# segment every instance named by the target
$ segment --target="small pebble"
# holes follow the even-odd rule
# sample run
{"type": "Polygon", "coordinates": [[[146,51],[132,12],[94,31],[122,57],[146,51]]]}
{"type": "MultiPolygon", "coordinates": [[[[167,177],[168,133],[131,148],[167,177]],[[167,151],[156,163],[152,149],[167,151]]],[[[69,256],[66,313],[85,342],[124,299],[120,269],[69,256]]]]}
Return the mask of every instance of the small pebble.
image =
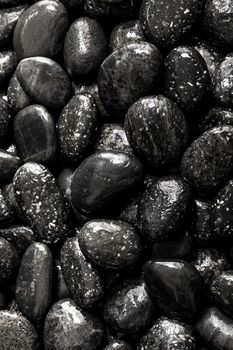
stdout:
{"type": "Polygon", "coordinates": [[[5,95],[0,94],[0,141],[3,141],[7,136],[11,128],[12,124],[12,115],[11,115],[9,106],[7,98],[5,95]]]}
{"type": "Polygon", "coordinates": [[[14,221],[15,217],[14,213],[14,209],[13,205],[2,189],[0,189],[0,222],[2,227],[4,227],[8,225],[14,221]]]}
{"type": "Polygon", "coordinates": [[[9,153],[4,150],[0,150],[0,167],[1,171],[0,176],[0,180],[1,182],[10,181],[21,164],[21,162],[20,158],[13,155],[9,153]]]}
{"type": "Polygon", "coordinates": [[[33,232],[30,228],[25,226],[15,225],[16,226],[11,226],[7,228],[1,228],[0,231],[0,237],[4,238],[5,239],[14,246],[18,253],[20,257],[21,257],[29,246],[30,245],[34,242],[35,242],[35,236],[33,232]]]}
{"type": "Polygon", "coordinates": [[[233,311],[233,271],[231,270],[229,271],[224,271],[222,272],[217,276],[212,279],[210,286],[210,290],[211,298],[213,301],[215,305],[216,305],[225,313],[230,317],[232,317],[233,311]]]}
{"type": "Polygon", "coordinates": [[[229,53],[218,67],[215,77],[216,84],[215,91],[215,96],[218,102],[222,105],[226,107],[233,107],[233,101],[232,103],[233,93],[233,55],[229,53]]]}
{"type": "Polygon", "coordinates": [[[210,129],[214,127],[219,126],[228,125],[233,126],[233,110],[231,109],[226,108],[222,107],[212,107],[208,112],[201,120],[197,128],[199,134],[201,134],[210,129]]]}
{"type": "Polygon", "coordinates": [[[55,260],[54,263],[54,269],[53,273],[54,277],[53,292],[55,300],[58,300],[68,298],[70,297],[70,294],[64,279],[62,272],[61,264],[59,260],[55,260]]]}
{"type": "Polygon", "coordinates": [[[122,22],[115,27],[111,33],[110,38],[110,48],[112,52],[117,50],[123,46],[127,44],[138,42],[145,41],[145,38],[139,20],[132,20],[130,21],[122,22]]]}
{"type": "Polygon", "coordinates": [[[212,230],[211,220],[212,210],[212,203],[208,201],[199,200],[195,200],[194,204],[193,213],[190,231],[194,240],[196,243],[201,245],[202,246],[206,246],[211,243],[214,236],[212,230]]]}
{"type": "Polygon", "coordinates": [[[22,87],[16,75],[16,73],[14,73],[9,83],[7,93],[8,100],[10,109],[13,113],[17,113],[18,112],[22,109],[32,104],[32,100],[22,87]]]}
{"type": "Polygon", "coordinates": [[[0,282],[3,283],[9,280],[12,276],[14,272],[15,272],[19,262],[19,258],[17,252],[11,243],[9,243],[6,239],[2,238],[0,238],[0,258],[1,256],[0,265],[0,282]]]}
{"type": "Polygon", "coordinates": [[[85,13],[91,17],[101,18],[106,19],[111,19],[115,20],[115,19],[119,18],[123,19],[131,16],[134,8],[134,3],[138,0],[124,0],[116,1],[90,0],[84,0],[84,9],[85,13]]]}
{"type": "Polygon", "coordinates": [[[1,89],[5,87],[3,86],[10,81],[9,80],[13,73],[18,63],[18,60],[15,52],[11,50],[3,50],[1,51],[0,52],[0,87],[1,89]]]}
{"type": "Polygon", "coordinates": [[[120,341],[116,340],[118,341],[113,341],[106,346],[103,350],[132,350],[132,348],[129,344],[124,341],[118,340],[120,341]]]}

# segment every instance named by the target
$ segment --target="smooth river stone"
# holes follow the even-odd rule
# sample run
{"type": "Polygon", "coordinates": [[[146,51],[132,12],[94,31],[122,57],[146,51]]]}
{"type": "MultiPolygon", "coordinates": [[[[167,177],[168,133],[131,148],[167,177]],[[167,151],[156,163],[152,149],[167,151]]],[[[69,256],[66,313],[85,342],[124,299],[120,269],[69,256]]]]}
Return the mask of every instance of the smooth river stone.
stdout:
{"type": "Polygon", "coordinates": [[[13,184],[15,196],[18,204],[21,207],[27,221],[35,233],[38,240],[48,244],[55,244],[64,241],[68,236],[72,234],[72,227],[70,207],[58,187],[55,179],[48,169],[43,166],[36,163],[29,162],[20,167],[14,177],[13,184]]]}
{"type": "Polygon", "coordinates": [[[28,57],[37,56],[53,57],[57,55],[63,46],[65,34],[68,28],[68,15],[66,9],[59,1],[47,0],[42,0],[30,6],[19,18],[14,31],[13,44],[18,57],[21,59],[28,57]]]}
{"type": "Polygon", "coordinates": [[[37,105],[30,105],[19,112],[14,119],[14,134],[17,150],[19,155],[24,162],[28,162],[30,161],[39,163],[44,164],[50,164],[55,158],[56,151],[57,147],[56,132],[55,122],[52,116],[43,106],[37,105]]]}

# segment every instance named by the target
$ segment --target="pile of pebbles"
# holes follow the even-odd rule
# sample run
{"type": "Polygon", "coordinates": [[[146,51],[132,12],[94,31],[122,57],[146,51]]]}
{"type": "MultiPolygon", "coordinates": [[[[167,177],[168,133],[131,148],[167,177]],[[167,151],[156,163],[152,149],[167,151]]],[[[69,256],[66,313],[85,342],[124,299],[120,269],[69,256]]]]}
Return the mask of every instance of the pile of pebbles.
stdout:
{"type": "Polygon", "coordinates": [[[0,275],[0,350],[233,350],[233,0],[34,0],[0,0],[0,275]]]}

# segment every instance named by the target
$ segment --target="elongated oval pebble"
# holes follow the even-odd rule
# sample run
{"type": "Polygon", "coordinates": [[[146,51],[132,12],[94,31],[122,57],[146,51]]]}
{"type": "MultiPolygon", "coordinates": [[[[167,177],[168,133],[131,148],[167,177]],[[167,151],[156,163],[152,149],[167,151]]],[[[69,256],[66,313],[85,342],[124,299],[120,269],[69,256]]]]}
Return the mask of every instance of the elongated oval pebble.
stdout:
{"type": "Polygon", "coordinates": [[[19,262],[19,258],[17,252],[12,244],[7,241],[6,239],[2,238],[0,238],[0,258],[1,256],[0,265],[0,282],[2,283],[7,281],[11,278],[17,267],[19,262]]]}
{"type": "Polygon", "coordinates": [[[89,308],[96,304],[97,301],[102,297],[103,293],[103,282],[101,274],[86,259],[79,247],[78,237],[74,237],[66,241],[62,247],[60,257],[61,261],[62,273],[67,286],[74,300],[80,307],[89,308]]]}
{"type": "Polygon", "coordinates": [[[53,176],[48,169],[41,165],[29,162],[20,167],[14,177],[13,183],[15,196],[17,201],[23,212],[29,224],[32,228],[39,240],[48,244],[53,244],[64,241],[72,232],[72,224],[70,218],[70,208],[68,204],[60,191],[53,176]]]}
{"type": "Polygon", "coordinates": [[[35,236],[33,232],[30,228],[25,226],[16,225],[6,228],[1,228],[0,231],[0,237],[4,238],[5,239],[14,246],[20,256],[24,253],[31,243],[35,242],[35,236]]]}

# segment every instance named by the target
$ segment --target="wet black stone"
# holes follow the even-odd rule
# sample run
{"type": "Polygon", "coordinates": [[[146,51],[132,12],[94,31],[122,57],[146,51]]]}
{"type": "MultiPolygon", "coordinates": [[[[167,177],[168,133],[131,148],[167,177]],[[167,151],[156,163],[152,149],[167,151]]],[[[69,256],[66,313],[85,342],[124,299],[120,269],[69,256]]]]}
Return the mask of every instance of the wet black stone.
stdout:
{"type": "Polygon", "coordinates": [[[81,229],[79,235],[80,248],[85,256],[89,260],[94,264],[100,267],[110,269],[122,269],[134,265],[139,259],[142,252],[142,245],[140,237],[134,227],[122,221],[97,219],[87,222],[81,229]]]}
{"type": "Polygon", "coordinates": [[[216,85],[215,92],[215,96],[219,103],[224,106],[229,107],[233,107],[233,56],[232,54],[228,54],[219,66],[216,72],[215,81],[216,85]]]}
{"type": "Polygon", "coordinates": [[[211,307],[205,311],[199,320],[195,328],[197,333],[204,341],[211,350],[231,350],[232,345],[233,341],[233,323],[231,319],[223,313],[216,307],[211,307]]]}
{"type": "Polygon", "coordinates": [[[115,3],[109,1],[109,2],[102,0],[85,0],[84,3],[84,9],[85,13],[91,17],[97,18],[114,19],[122,18],[122,19],[130,17],[132,13],[134,8],[134,4],[135,4],[137,0],[131,0],[119,1],[115,3]]]}
{"type": "Polygon", "coordinates": [[[67,76],[65,72],[59,64],[49,58],[43,57],[32,57],[21,60],[17,67],[16,72],[16,76],[20,84],[24,90],[30,97],[34,102],[42,105],[50,109],[57,110],[61,109],[65,104],[69,97],[70,91],[70,83],[67,76]]]}
{"type": "Polygon", "coordinates": [[[72,297],[77,304],[81,307],[88,308],[93,307],[101,298],[103,294],[103,282],[102,277],[98,270],[94,267],[86,259],[79,247],[78,237],[74,237],[66,241],[61,250],[60,258],[61,264],[62,272],[64,279],[72,297]]]}
{"type": "Polygon", "coordinates": [[[67,33],[65,38],[64,49],[64,60],[66,68],[69,74],[73,77],[78,77],[81,75],[91,74],[97,70],[104,59],[107,55],[108,51],[108,45],[106,36],[102,27],[96,20],[87,17],[83,17],[75,20],[71,25],[67,33]]]}
{"type": "Polygon", "coordinates": [[[195,200],[194,204],[193,205],[193,213],[192,217],[191,222],[190,232],[195,242],[203,246],[206,246],[211,243],[213,238],[211,220],[212,207],[212,203],[208,201],[199,200],[195,200]]]}
{"type": "Polygon", "coordinates": [[[25,92],[20,83],[16,75],[16,73],[14,73],[9,83],[7,93],[10,110],[15,113],[28,106],[33,103],[31,99],[27,93],[25,92]]]}
{"type": "Polygon", "coordinates": [[[32,243],[25,253],[21,261],[17,277],[16,290],[15,292],[16,296],[16,301],[23,314],[30,320],[39,321],[45,314],[50,305],[52,294],[52,284],[53,280],[52,275],[53,271],[52,267],[53,261],[52,255],[48,247],[42,243],[32,243]]]}
{"type": "Polygon", "coordinates": [[[29,7],[19,18],[14,31],[13,44],[18,57],[22,59],[27,57],[38,56],[52,57],[56,56],[63,46],[64,38],[66,32],[68,28],[68,17],[66,9],[59,1],[47,0],[42,0],[29,7]]]}
{"type": "Polygon", "coordinates": [[[0,87],[1,89],[4,88],[5,84],[7,84],[11,76],[17,65],[18,61],[17,57],[15,52],[11,50],[3,50],[1,51],[0,52],[0,87]]]}
{"type": "Polygon", "coordinates": [[[141,7],[140,14],[140,19],[143,31],[147,39],[160,47],[167,48],[173,46],[179,42],[183,35],[189,32],[191,28],[198,18],[201,8],[201,0],[176,0],[168,4],[166,1],[162,0],[158,2],[155,0],[144,0],[141,7]]]}
{"type": "Polygon", "coordinates": [[[77,94],[71,98],[68,103],[63,110],[59,118],[58,125],[58,132],[60,145],[60,149],[63,156],[68,162],[74,163],[85,157],[84,156],[89,152],[90,148],[94,142],[96,135],[98,123],[96,106],[93,97],[89,95],[85,94],[77,94]]]}
{"type": "MultiPolygon", "coordinates": [[[[1,46],[7,43],[13,34],[15,26],[21,14],[28,8],[28,4],[25,4],[17,6],[8,8],[1,8],[0,11],[0,44],[1,46]]],[[[2,0],[0,2],[1,5],[2,1],[2,0]]]]}
{"type": "Polygon", "coordinates": [[[39,340],[38,335],[34,327],[24,316],[17,312],[4,310],[0,312],[0,330],[1,334],[0,341],[0,348],[6,350],[4,349],[25,350],[39,350],[39,340]]]}
{"type": "Polygon", "coordinates": [[[131,345],[130,345],[124,341],[118,340],[114,340],[108,344],[103,350],[132,350],[132,349],[131,345]]]}
{"type": "Polygon", "coordinates": [[[229,317],[232,317],[233,311],[233,292],[232,294],[233,286],[233,271],[231,270],[229,271],[225,271],[221,272],[218,276],[212,279],[210,286],[211,299],[213,300],[214,304],[220,308],[224,313],[228,314],[229,317]]]}
{"type": "Polygon", "coordinates": [[[22,256],[23,254],[29,246],[30,245],[34,242],[35,242],[35,236],[33,232],[29,227],[16,225],[6,228],[1,228],[0,231],[0,237],[1,237],[5,239],[15,247],[19,256],[22,256]]]}
{"type": "Polygon", "coordinates": [[[74,173],[74,170],[71,168],[64,168],[60,173],[58,176],[57,181],[58,181],[58,185],[60,189],[65,197],[66,198],[70,200],[70,189],[72,177],[74,173]]]}
{"type": "Polygon", "coordinates": [[[2,238],[0,238],[0,254],[1,258],[0,263],[0,282],[3,283],[10,280],[17,267],[19,262],[19,258],[17,252],[12,244],[9,243],[6,239],[2,238]]]}
{"type": "Polygon", "coordinates": [[[210,83],[210,79],[207,66],[203,58],[195,49],[190,46],[180,46],[170,51],[165,60],[164,77],[164,83],[165,95],[179,105],[181,109],[189,114],[200,110],[205,103],[208,96],[210,83]]]}
{"type": "Polygon", "coordinates": [[[189,233],[185,233],[183,237],[178,239],[174,241],[168,241],[156,243],[153,246],[152,251],[152,255],[153,259],[166,258],[174,258],[187,260],[191,257],[193,248],[193,243],[191,235],[189,233]]]}
{"type": "Polygon", "coordinates": [[[54,263],[54,270],[53,275],[54,273],[54,278],[53,291],[55,300],[58,300],[68,298],[70,297],[70,294],[66,284],[63,277],[60,261],[59,260],[55,260],[54,263]]]}
{"type": "Polygon", "coordinates": [[[132,280],[130,281],[126,281],[124,282],[116,288],[113,288],[106,300],[104,308],[104,318],[106,323],[119,331],[126,333],[134,333],[143,330],[150,325],[154,314],[154,307],[153,302],[151,298],[146,289],[144,282],[139,280],[132,280]]]}
{"type": "Polygon", "coordinates": [[[147,240],[156,241],[162,241],[175,236],[181,229],[185,222],[189,207],[191,197],[188,185],[180,177],[167,176],[169,177],[163,177],[149,187],[142,196],[142,197],[139,203],[138,214],[138,224],[140,232],[142,233],[147,240]]]}
{"type": "Polygon", "coordinates": [[[143,274],[145,282],[151,294],[155,299],[160,308],[164,311],[167,316],[172,318],[184,320],[191,319],[198,312],[202,295],[202,280],[201,276],[195,268],[190,264],[182,260],[174,259],[161,259],[157,260],[153,260],[145,264],[143,268],[143,274]]]}
{"type": "Polygon", "coordinates": [[[64,241],[68,236],[72,234],[72,225],[70,209],[69,205],[66,201],[58,187],[55,179],[48,169],[41,165],[29,162],[23,165],[15,174],[13,183],[15,196],[18,204],[22,209],[28,223],[31,227],[36,235],[37,239],[47,244],[55,244],[64,241]]]}
{"type": "Polygon", "coordinates": [[[208,0],[206,3],[203,15],[203,26],[210,41],[212,41],[216,44],[222,48],[225,48],[229,50],[233,49],[233,2],[226,0],[208,0]]]}
{"type": "Polygon", "coordinates": [[[233,126],[221,126],[219,127],[215,127],[205,132],[191,144],[185,152],[182,159],[181,168],[182,175],[186,178],[195,193],[204,196],[209,195],[213,196],[214,192],[225,182],[226,182],[233,172],[233,126]]]}
{"type": "Polygon", "coordinates": [[[5,181],[10,181],[21,164],[21,162],[20,158],[12,155],[4,150],[0,150],[0,166],[1,170],[0,175],[0,181],[4,182],[5,181]]]}
{"type": "Polygon", "coordinates": [[[233,110],[227,108],[221,107],[214,107],[209,110],[209,111],[201,120],[198,126],[197,127],[198,133],[201,134],[210,129],[216,126],[220,126],[227,125],[233,126],[233,110]]]}
{"type": "Polygon", "coordinates": [[[184,115],[177,105],[173,102],[161,95],[156,96],[151,96],[142,98],[133,104],[127,112],[124,125],[125,127],[127,137],[132,148],[142,161],[144,161],[154,168],[166,167],[178,164],[188,139],[188,127],[184,115]],[[150,133],[150,137],[148,137],[148,133],[150,133]]]}
{"type": "Polygon", "coordinates": [[[143,178],[143,168],[140,162],[134,157],[125,153],[117,152],[98,152],[100,153],[95,153],[84,160],[74,173],[71,183],[71,199],[73,206],[87,214],[90,213],[96,213],[109,207],[116,199],[123,195],[133,187],[139,184],[143,178]]]}
{"type": "Polygon", "coordinates": [[[164,317],[160,317],[153,326],[142,338],[139,342],[136,348],[138,350],[142,350],[146,349],[148,350],[171,349],[176,349],[195,350],[196,348],[195,336],[193,331],[191,327],[183,323],[164,317]]]}
{"type": "Polygon", "coordinates": [[[0,221],[1,227],[3,227],[8,225],[13,222],[15,218],[14,209],[14,208],[11,202],[4,192],[3,189],[0,189],[0,221]]]}
{"type": "Polygon", "coordinates": [[[4,95],[0,95],[0,141],[3,141],[6,137],[8,133],[10,130],[12,123],[12,115],[11,115],[8,103],[7,97],[4,95]]]}
{"type": "Polygon", "coordinates": [[[99,349],[102,342],[103,334],[103,327],[100,321],[94,316],[77,307],[77,305],[70,299],[64,299],[54,304],[48,313],[46,317],[44,328],[44,344],[45,350],[68,350],[72,349],[81,350],[95,350],[99,349]]]}
{"type": "Polygon", "coordinates": [[[138,42],[145,41],[145,39],[139,20],[132,20],[130,21],[122,22],[115,27],[111,33],[110,38],[110,49],[112,52],[127,44],[138,42]]]}
{"type": "Polygon", "coordinates": [[[162,59],[158,49],[154,45],[144,42],[139,43],[133,43],[122,47],[108,56],[101,65],[98,76],[98,86],[101,99],[107,109],[112,116],[120,118],[124,117],[125,114],[132,103],[133,103],[141,97],[148,95],[156,90],[156,86],[158,86],[159,81],[158,77],[161,69],[162,59]]]}

